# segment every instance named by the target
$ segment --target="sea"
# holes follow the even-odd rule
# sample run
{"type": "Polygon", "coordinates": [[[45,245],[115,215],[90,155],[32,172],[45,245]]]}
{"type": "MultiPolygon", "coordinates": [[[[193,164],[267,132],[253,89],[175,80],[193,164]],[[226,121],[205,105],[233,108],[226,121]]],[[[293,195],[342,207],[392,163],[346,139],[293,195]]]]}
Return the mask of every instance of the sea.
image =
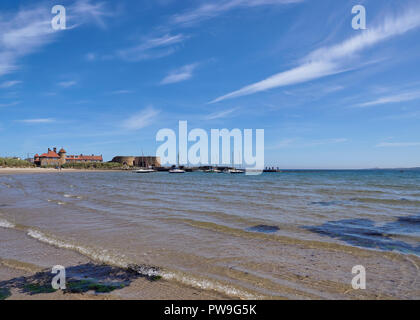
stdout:
{"type": "MultiPolygon", "coordinates": [[[[133,265],[145,275],[158,275],[164,280],[199,289],[214,291],[234,299],[265,299],[420,298],[420,170],[288,170],[255,176],[197,172],[174,174],[163,172],[137,174],[130,171],[88,172],[62,172],[43,174],[0,175],[0,233],[12,230],[26,239],[62,249],[62,255],[80,254],[97,263],[126,268],[133,265]],[[353,266],[362,265],[366,271],[366,290],[359,290],[352,288],[353,266]]],[[[20,242],[7,243],[8,238],[3,235],[0,257],[26,261],[33,251],[18,246],[20,242]]]]}

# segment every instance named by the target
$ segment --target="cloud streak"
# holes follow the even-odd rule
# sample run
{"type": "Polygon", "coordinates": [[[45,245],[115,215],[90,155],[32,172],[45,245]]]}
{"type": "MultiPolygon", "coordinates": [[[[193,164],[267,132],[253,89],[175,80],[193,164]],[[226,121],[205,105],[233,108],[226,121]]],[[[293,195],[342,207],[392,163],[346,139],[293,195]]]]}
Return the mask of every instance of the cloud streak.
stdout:
{"type": "Polygon", "coordinates": [[[18,11],[15,15],[7,14],[0,14],[0,76],[12,72],[18,68],[17,63],[18,59],[37,50],[44,45],[52,41],[54,37],[54,31],[50,25],[51,16],[48,11],[43,8],[37,8],[33,9],[25,9],[18,11]]]}
{"type": "Polygon", "coordinates": [[[18,84],[22,83],[22,81],[14,80],[10,80],[12,81],[7,81],[0,83],[0,88],[10,88],[18,84]]]}
{"type": "Polygon", "coordinates": [[[76,85],[77,83],[77,82],[72,80],[70,81],[63,81],[58,83],[59,86],[63,88],[68,88],[76,85]]]}
{"type": "Polygon", "coordinates": [[[105,2],[93,2],[89,0],[78,0],[71,8],[69,11],[72,15],[69,16],[69,20],[79,21],[79,23],[73,26],[70,26],[71,29],[83,23],[87,23],[92,21],[98,26],[103,29],[106,29],[105,18],[115,15],[115,12],[111,11],[107,6],[105,2]]]}
{"type": "Polygon", "coordinates": [[[124,89],[120,89],[122,90],[116,90],[109,93],[113,95],[117,95],[130,94],[134,92],[135,91],[124,89]]]}
{"type": "Polygon", "coordinates": [[[420,91],[413,91],[409,92],[406,92],[398,94],[386,96],[370,101],[363,103],[357,105],[357,107],[368,107],[378,105],[389,104],[394,103],[411,101],[415,100],[420,99],[420,91]]]}
{"type": "Polygon", "coordinates": [[[138,113],[133,115],[122,123],[122,127],[129,130],[138,130],[145,127],[149,126],[153,121],[159,113],[159,111],[150,106],[138,113]]]}
{"type": "Polygon", "coordinates": [[[177,34],[173,35],[169,34],[162,35],[164,36],[154,38],[150,38],[146,40],[142,43],[136,46],[118,51],[117,55],[124,60],[129,61],[139,61],[144,60],[161,58],[170,55],[176,51],[175,45],[179,44],[185,41],[188,37],[182,34],[177,34]]]}
{"type": "Polygon", "coordinates": [[[183,13],[174,15],[171,20],[172,23],[177,24],[186,25],[190,25],[209,19],[213,18],[232,10],[240,8],[247,8],[268,5],[283,5],[293,3],[303,2],[305,0],[225,0],[221,1],[216,1],[208,2],[192,10],[187,11],[183,13]]]}
{"type": "Polygon", "coordinates": [[[189,79],[193,76],[193,72],[199,64],[195,63],[193,64],[186,65],[168,74],[161,82],[162,85],[176,83],[184,81],[189,79]]]}
{"type": "Polygon", "coordinates": [[[420,26],[420,11],[415,8],[396,18],[388,18],[384,20],[383,24],[375,28],[359,31],[359,35],[350,38],[341,43],[329,47],[325,47],[315,50],[304,58],[299,66],[283,72],[278,73],[266,79],[244,87],[240,89],[219,97],[209,103],[214,103],[229,99],[256,93],[279,87],[301,83],[320,78],[344,72],[352,68],[349,62],[358,53],[365,49],[396,36],[401,35],[420,26]]]}
{"type": "MultiPolygon", "coordinates": [[[[13,13],[10,12],[0,13],[0,76],[10,73],[19,68],[17,63],[20,58],[35,52],[44,46],[54,41],[59,34],[63,34],[64,31],[56,31],[52,29],[51,24],[52,15],[50,11],[51,7],[43,5],[37,6],[28,6],[13,13]]],[[[104,3],[91,4],[89,0],[79,0],[67,10],[72,12],[74,16],[68,15],[68,20],[75,19],[82,24],[94,21],[99,25],[103,25],[103,17],[111,13],[105,9],[104,3]]],[[[66,29],[71,29],[77,26],[69,27],[66,29]]]]}
{"type": "Polygon", "coordinates": [[[207,120],[213,120],[218,119],[225,118],[231,115],[236,111],[239,109],[237,108],[233,108],[226,110],[217,112],[210,114],[204,118],[207,120]]]}
{"type": "Polygon", "coordinates": [[[349,141],[347,138],[334,138],[324,139],[305,141],[300,140],[302,139],[294,138],[286,138],[275,144],[267,147],[267,150],[274,150],[291,147],[296,147],[300,148],[313,147],[325,145],[338,144],[345,143],[349,141]]]}
{"type": "Polygon", "coordinates": [[[0,104],[0,107],[7,107],[14,106],[20,103],[20,101],[15,101],[13,102],[0,104]]]}
{"type": "Polygon", "coordinates": [[[18,120],[18,122],[29,124],[37,124],[50,123],[55,122],[55,119],[49,118],[40,118],[36,119],[30,119],[18,120]]]}
{"type": "Polygon", "coordinates": [[[377,144],[376,147],[411,147],[420,146],[420,142],[384,142],[377,144]]]}

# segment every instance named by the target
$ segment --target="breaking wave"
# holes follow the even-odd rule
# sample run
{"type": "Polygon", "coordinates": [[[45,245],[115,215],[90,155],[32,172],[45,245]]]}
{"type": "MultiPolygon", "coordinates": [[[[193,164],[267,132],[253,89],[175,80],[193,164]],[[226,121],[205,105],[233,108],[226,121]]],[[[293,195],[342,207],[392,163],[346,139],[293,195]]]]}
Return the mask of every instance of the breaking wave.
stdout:
{"type": "Polygon", "coordinates": [[[16,226],[16,225],[4,219],[0,219],[0,227],[7,228],[15,228],[16,226]]]}
{"type": "MultiPolygon", "coordinates": [[[[156,267],[144,265],[139,265],[130,261],[123,256],[110,252],[107,250],[97,249],[67,242],[56,237],[32,228],[22,228],[28,236],[36,240],[58,248],[75,251],[91,259],[96,262],[123,268],[132,270],[144,276],[150,277],[159,276],[166,280],[178,282],[189,286],[204,290],[212,290],[228,296],[237,297],[241,299],[259,299],[261,297],[229,285],[223,284],[219,282],[210,280],[197,278],[193,276],[186,275],[180,272],[174,272],[167,270],[162,270],[156,267]]],[[[0,227],[9,228],[16,228],[16,225],[4,219],[0,219],[0,227]]]]}

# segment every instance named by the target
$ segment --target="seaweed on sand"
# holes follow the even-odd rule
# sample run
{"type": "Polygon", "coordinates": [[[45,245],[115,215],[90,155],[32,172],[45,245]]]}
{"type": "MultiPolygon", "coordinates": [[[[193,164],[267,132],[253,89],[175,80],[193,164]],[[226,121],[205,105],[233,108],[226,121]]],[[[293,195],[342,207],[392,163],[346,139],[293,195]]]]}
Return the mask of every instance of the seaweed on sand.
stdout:
{"type": "MultiPolygon", "coordinates": [[[[88,263],[87,264],[79,265],[66,268],[66,288],[62,291],[65,293],[84,293],[90,291],[97,293],[107,293],[118,290],[130,285],[132,281],[138,278],[145,278],[152,282],[161,279],[158,268],[141,265],[131,265],[127,268],[113,267],[113,266],[88,263]]],[[[50,270],[44,270],[31,276],[14,278],[9,280],[0,282],[0,299],[4,299],[10,296],[10,289],[15,288],[21,292],[33,295],[44,293],[50,293],[58,291],[52,288],[51,282],[54,276],[50,270]]]]}
{"type": "Polygon", "coordinates": [[[95,291],[95,293],[107,293],[111,292],[115,290],[124,288],[127,285],[124,283],[101,283],[91,279],[87,280],[73,280],[69,281],[66,285],[65,293],[83,293],[89,291],[95,291]]]}
{"type": "Polygon", "coordinates": [[[4,300],[8,298],[11,294],[10,289],[6,288],[0,288],[0,300],[4,300]]]}
{"type": "Polygon", "coordinates": [[[43,293],[51,293],[56,291],[56,289],[52,288],[51,284],[41,283],[28,283],[23,286],[23,292],[29,293],[31,295],[43,293]]]}

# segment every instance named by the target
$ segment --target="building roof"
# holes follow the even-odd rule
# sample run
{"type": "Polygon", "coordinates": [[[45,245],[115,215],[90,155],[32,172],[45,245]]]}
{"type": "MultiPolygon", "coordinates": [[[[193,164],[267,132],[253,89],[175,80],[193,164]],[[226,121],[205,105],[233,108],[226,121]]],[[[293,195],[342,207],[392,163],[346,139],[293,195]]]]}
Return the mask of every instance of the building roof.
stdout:
{"type": "Polygon", "coordinates": [[[60,156],[55,152],[51,150],[49,150],[48,153],[41,154],[39,157],[42,158],[60,158],[60,156]]]}
{"type": "MultiPolygon", "coordinates": [[[[82,154],[78,155],[67,155],[64,159],[71,161],[71,160],[88,161],[103,161],[103,159],[102,155],[98,156],[93,155],[85,155],[82,154]]],[[[54,147],[54,151],[50,149],[49,148],[47,153],[44,153],[39,156],[37,153],[34,157],[35,158],[51,158],[58,159],[60,158],[60,154],[66,153],[66,152],[62,147],[58,154],[55,150],[56,150],[54,147]]]]}
{"type": "Polygon", "coordinates": [[[66,160],[77,160],[94,161],[103,161],[103,160],[102,156],[98,156],[92,155],[91,156],[85,155],[68,155],[67,157],[66,155],[66,160]]]}

